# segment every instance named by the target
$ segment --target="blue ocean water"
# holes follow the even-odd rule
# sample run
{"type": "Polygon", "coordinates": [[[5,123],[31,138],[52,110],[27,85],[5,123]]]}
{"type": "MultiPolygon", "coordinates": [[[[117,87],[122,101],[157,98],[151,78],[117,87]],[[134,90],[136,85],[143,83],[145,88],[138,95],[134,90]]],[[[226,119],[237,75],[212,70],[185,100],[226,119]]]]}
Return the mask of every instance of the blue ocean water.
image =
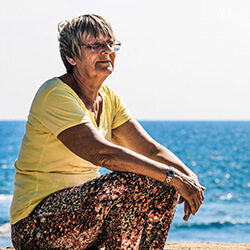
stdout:
{"type": "MultiPolygon", "coordinates": [[[[183,161],[198,175],[201,184],[208,188],[205,192],[206,198],[199,212],[187,222],[182,221],[183,213],[183,206],[179,204],[168,238],[169,241],[196,241],[246,243],[250,243],[250,122],[227,122],[169,121],[140,121],[141,124],[152,137],[175,153],[183,161]]],[[[13,164],[17,156],[21,142],[25,129],[25,122],[21,121],[6,121],[0,123],[0,247],[5,247],[11,244],[10,238],[9,209],[13,191],[14,171],[13,164]]],[[[106,169],[100,169],[101,174],[106,173],[106,169]]]]}

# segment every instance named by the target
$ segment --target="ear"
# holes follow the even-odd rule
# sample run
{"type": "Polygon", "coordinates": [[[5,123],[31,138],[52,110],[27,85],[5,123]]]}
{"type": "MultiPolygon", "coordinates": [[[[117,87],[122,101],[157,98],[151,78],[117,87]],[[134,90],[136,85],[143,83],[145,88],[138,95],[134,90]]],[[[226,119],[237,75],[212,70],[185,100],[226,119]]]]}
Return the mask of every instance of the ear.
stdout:
{"type": "Polygon", "coordinates": [[[76,64],[76,61],[72,58],[66,56],[67,61],[73,66],[77,65],[76,64]]]}

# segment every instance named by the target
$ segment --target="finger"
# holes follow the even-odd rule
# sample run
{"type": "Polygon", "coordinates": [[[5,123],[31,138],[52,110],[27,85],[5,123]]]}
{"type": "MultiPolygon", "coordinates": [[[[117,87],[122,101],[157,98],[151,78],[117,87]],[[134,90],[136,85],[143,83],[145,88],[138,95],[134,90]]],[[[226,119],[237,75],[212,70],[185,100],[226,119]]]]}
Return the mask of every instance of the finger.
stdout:
{"type": "Polygon", "coordinates": [[[188,203],[186,201],[184,204],[184,211],[185,215],[189,215],[187,214],[191,213],[190,207],[188,203]]]}
{"type": "Polygon", "coordinates": [[[205,198],[205,197],[202,191],[201,191],[199,195],[200,199],[200,203],[202,204],[205,198]]]}
{"type": "Polygon", "coordinates": [[[202,201],[201,196],[199,194],[198,196],[200,196],[200,197],[196,197],[198,198],[194,199],[195,207],[195,215],[197,213],[199,209],[202,204],[202,201]]]}
{"type": "Polygon", "coordinates": [[[196,197],[198,198],[194,199],[195,207],[195,215],[197,213],[199,209],[202,204],[202,199],[200,193],[198,196],[200,197],[196,197]]]}
{"type": "Polygon", "coordinates": [[[184,216],[183,219],[184,221],[188,221],[190,217],[191,213],[189,214],[184,216]]]}
{"type": "Polygon", "coordinates": [[[203,192],[201,192],[202,200],[203,202],[205,198],[205,197],[203,192]]]}
{"type": "Polygon", "coordinates": [[[190,208],[192,214],[195,215],[196,211],[196,205],[194,200],[193,199],[190,201],[188,201],[190,208]]]}
{"type": "Polygon", "coordinates": [[[204,196],[202,191],[200,191],[198,195],[198,199],[199,207],[202,205],[204,198],[204,196]]]}
{"type": "Polygon", "coordinates": [[[202,190],[206,190],[207,189],[203,186],[201,186],[202,190]]]}
{"type": "Polygon", "coordinates": [[[198,211],[203,202],[204,198],[204,196],[203,191],[200,190],[194,200],[195,201],[196,209],[196,213],[198,211]]]}
{"type": "Polygon", "coordinates": [[[189,205],[188,202],[185,201],[184,206],[184,212],[185,214],[183,218],[184,221],[188,221],[189,218],[191,214],[191,210],[189,205]]]}
{"type": "Polygon", "coordinates": [[[193,215],[195,215],[197,211],[197,207],[199,206],[198,202],[199,203],[197,199],[194,199],[193,201],[195,209],[193,215]]]}
{"type": "Polygon", "coordinates": [[[178,204],[180,204],[184,202],[186,200],[180,195],[179,197],[178,204]]]}
{"type": "Polygon", "coordinates": [[[205,198],[203,191],[200,191],[199,194],[199,208],[201,206],[205,198]]]}

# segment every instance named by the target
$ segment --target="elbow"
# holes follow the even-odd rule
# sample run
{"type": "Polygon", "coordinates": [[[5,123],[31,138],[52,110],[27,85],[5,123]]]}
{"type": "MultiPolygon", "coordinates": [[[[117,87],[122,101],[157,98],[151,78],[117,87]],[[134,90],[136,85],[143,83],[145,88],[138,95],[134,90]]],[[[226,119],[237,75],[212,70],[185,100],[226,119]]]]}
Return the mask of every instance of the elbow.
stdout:
{"type": "Polygon", "coordinates": [[[152,159],[153,159],[158,156],[161,152],[161,145],[156,145],[152,146],[149,152],[149,156],[148,157],[152,159]]]}
{"type": "Polygon", "coordinates": [[[98,154],[92,157],[92,163],[98,166],[106,168],[112,171],[119,170],[117,169],[118,165],[118,159],[116,159],[115,155],[109,154],[98,154]]]}

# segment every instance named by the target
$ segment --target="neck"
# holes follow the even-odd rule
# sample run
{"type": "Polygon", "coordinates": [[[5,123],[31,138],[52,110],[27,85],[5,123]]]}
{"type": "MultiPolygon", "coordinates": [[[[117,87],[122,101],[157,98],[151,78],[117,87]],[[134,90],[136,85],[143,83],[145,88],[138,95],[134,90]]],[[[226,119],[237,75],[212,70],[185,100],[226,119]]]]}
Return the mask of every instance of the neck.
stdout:
{"type": "Polygon", "coordinates": [[[101,98],[98,92],[104,80],[99,80],[98,82],[97,78],[95,81],[80,77],[80,75],[74,72],[70,75],[72,79],[73,88],[78,95],[82,100],[87,108],[91,111],[94,112],[98,110],[99,109],[99,105],[101,101],[101,98]]]}

